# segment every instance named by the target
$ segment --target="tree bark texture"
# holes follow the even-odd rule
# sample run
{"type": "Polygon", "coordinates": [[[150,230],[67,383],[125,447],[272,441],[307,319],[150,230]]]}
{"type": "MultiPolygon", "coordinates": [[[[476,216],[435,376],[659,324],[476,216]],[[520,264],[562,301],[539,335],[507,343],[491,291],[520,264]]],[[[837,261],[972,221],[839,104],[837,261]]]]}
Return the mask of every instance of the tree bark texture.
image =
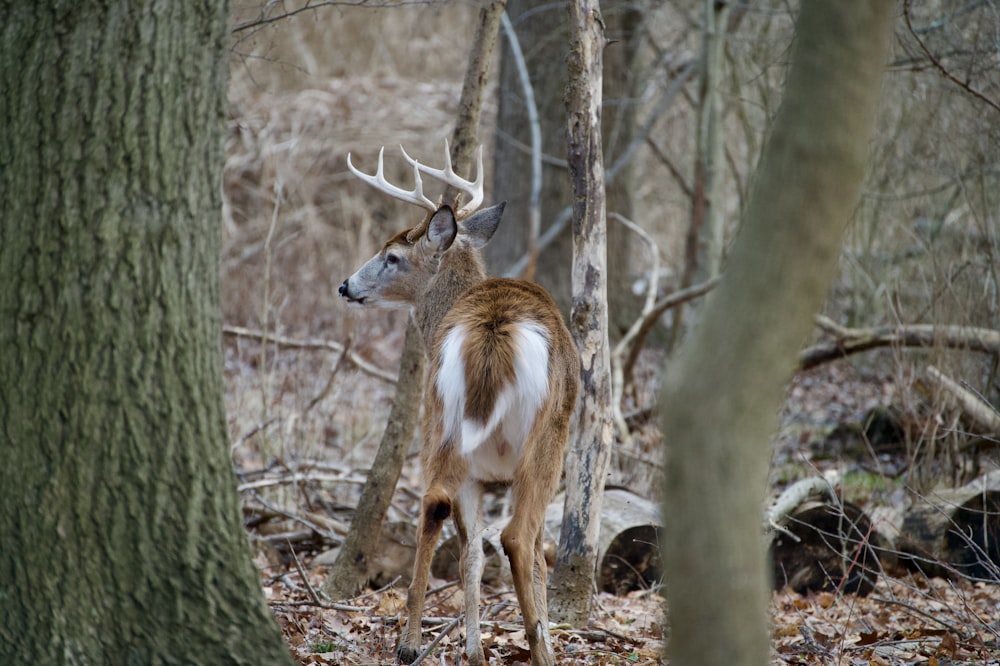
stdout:
{"type": "Polygon", "coordinates": [[[811,331],[813,315],[821,306],[833,274],[842,235],[858,195],[895,5],[891,2],[845,1],[833,3],[807,0],[802,4],[782,108],[777,115],[723,280],[709,298],[700,324],[667,366],[660,405],[666,448],[664,559],[671,627],[668,651],[673,665],[769,664],[766,604],[768,591],[764,549],[759,527],[772,435],[785,384],[796,365],[796,353],[811,331]]]}
{"type": "Polygon", "coordinates": [[[612,395],[608,336],[606,230],[603,160],[601,138],[602,51],[606,43],[597,0],[570,0],[569,13],[572,38],[567,96],[570,171],[574,189],[573,246],[573,305],[569,326],[581,356],[582,386],[576,413],[576,430],[567,456],[565,509],[555,568],[549,587],[550,613],[555,620],[582,627],[589,619],[602,497],[613,437],[611,406],[612,395]]]}
{"type": "Polygon", "coordinates": [[[229,461],[223,400],[219,276],[220,181],[227,88],[227,2],[159,3],[139,2],[9,4],[0,32],[0,190],[0,440],[6,458],[0,470],[0,664],[287,664],[291,658],[264,600],[242,526],[235,478],[229,461]]]}

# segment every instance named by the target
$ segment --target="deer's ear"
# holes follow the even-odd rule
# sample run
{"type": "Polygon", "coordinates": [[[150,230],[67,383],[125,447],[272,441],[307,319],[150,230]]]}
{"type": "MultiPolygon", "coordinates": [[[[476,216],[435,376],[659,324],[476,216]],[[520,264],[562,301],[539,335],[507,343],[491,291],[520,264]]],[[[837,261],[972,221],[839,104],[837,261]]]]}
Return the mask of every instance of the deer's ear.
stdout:
{"type": "Polygon", "coordinates": [[[458,231],[457,222],[451,207],[446,205],[440,207],[432,216],[429,222],[426,237],[437,252],[445,252],[452,244],[458,231]]]}
{"type": "Polygon", "coordinates": [[[478,248],[483,246],[491,239],[499,225],[506,203],[502,202],[494,206],[480,211],[463,221],[464,232],[473,246],[478,248]]]}

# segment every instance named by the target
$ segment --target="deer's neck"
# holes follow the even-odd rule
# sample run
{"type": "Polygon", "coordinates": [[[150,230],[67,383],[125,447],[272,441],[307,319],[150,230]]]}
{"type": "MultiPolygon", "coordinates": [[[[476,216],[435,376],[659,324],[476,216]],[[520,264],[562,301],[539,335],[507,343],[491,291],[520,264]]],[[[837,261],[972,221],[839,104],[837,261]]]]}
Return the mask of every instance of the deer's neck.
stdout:
{"type": "Polygon", "coordinates": [[[484,280],[486,276],[483,260],[476,249],[464,245],[452,247],[442,258],[438,272],[431,281],[423,297],[415,308],[414,315],[422,335],[426,353],[430,355],[439,328],[444,317],[462,293],[474,285],[484,280]]]}

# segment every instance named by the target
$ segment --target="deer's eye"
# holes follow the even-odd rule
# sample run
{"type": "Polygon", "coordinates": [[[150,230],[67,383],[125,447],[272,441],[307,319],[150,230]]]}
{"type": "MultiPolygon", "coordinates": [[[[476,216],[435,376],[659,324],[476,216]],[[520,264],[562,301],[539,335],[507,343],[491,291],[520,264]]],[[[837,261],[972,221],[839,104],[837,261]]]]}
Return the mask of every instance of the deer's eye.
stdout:
{"type": "Polygon", "coordinates": [[[396,254],[390,253],[386,255],[385,261],[389,265],[395,265],[399,263],[399,258],[396,254]]]}

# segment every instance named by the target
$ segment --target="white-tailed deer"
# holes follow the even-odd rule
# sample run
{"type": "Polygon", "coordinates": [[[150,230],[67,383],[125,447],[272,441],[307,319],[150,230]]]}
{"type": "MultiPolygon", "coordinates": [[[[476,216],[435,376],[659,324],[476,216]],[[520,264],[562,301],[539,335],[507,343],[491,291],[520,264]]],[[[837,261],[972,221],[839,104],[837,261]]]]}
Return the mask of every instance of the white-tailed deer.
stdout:
{"type": "Polygon", "coordinates": [[[347,160],[352,173],[381,191],[428,211],[421,223],[388,239],[379,252],[341,285],[338,293],[351,304],[367,306],[411,306],[422,334],[429,366],[424,389],[421,462],[425,487],[420,513],[417,552],[407,603],[408,616],[398,647],[399,660],[411,664],[420,653],[422,616],[431,560],[445,519],[452,515],[460,539],[465,600],[466,653],[471,665],[486,664],[479,629],[479,602],[483,561],[481,504],[484,482],[509,482],[513,495],[513,515],[500,540],[509,561],[534,666],[555,664],[549,635],[542,533],[544,512],[558,485],[580,378],[580,366],[576,349],[552,296],[534,283],[512,279],[487,279],[479,250],[493,235],[501,219],[504,203],[476,212],[483,199],[482,149],[478,152],[476,181],[466,181],[453,172],[446,142],[444,169],[431,169],[402,154],[413,167],[415,188],[408,191],[385,182],[381,150],[375,176],[364,175],[347,160]],[[435,204],[422,193],[421,173],[468,193],[469,201],[457,209],[435,204]]]}

